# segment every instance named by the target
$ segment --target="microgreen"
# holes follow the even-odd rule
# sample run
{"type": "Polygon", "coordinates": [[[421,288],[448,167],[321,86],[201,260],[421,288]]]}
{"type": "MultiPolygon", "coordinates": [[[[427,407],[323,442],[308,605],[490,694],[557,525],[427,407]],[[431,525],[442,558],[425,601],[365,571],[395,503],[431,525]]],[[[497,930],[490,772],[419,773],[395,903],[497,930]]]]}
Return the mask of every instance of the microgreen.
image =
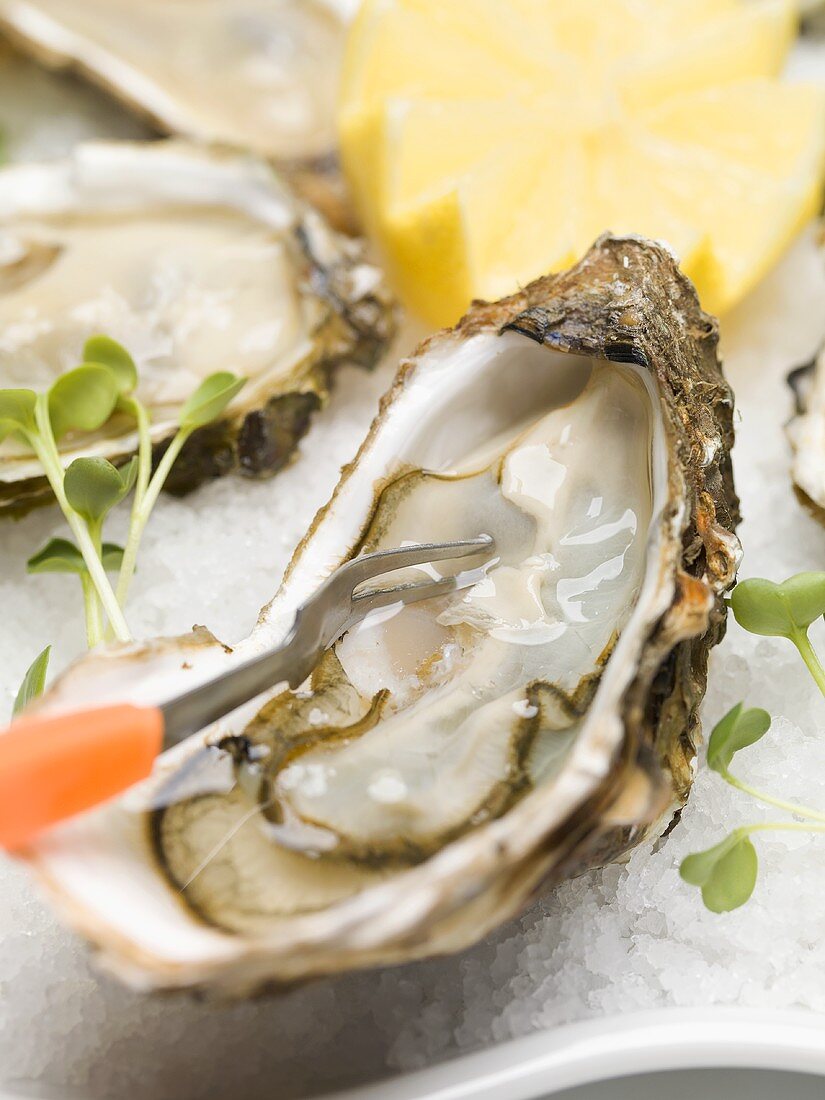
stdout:
{"type": "Polygon", "coordinates": [[[215,420],[222,413],[233,398],[238,394],[245,383],[245,379],[239,378],[229,372],[217,372],[206,379],[190,397],[182,408],[179,420],[181,429],[190,432],[215,420]]]}
{"type": "Polygon", "coordinates": [[[48,393],[48,412],[54,438],[59,441],[70,431],[93,432],[104,425],[113,412],[119,393],[116,375],[112,370],[101,364],[84,364],[58,377],[48,393]]]}
{"type": "Polygon", "coordinates": [[[808,639],[808,627],[825,613],[825,572],[802,572],[779,584],[765,579],[750,579],[742,582],[735,588],[731,598],[731,606],[737,622],[747,631],[758,635],[784,637],[795,645],[821,691],[825,694],[825,672],[808,639]]]}
{"type": "MultiPolygon", "coordinates": [[[[30,574],[61,573],[81,576],[87,573],[86,565],[78,548],[68,540],[60,538],[53,538],[39,551],[27,561],[27,570],[30,574]]],[[[107,573],[117,572],[122,562],[123,548],[113,543],[104,542],[101,548],[101,558],[103,566],[107,573]]]]}
{"type": "Polygon", "coordinates": [[[758,871],[758,859],[756,851],[749,838],[747,828],[741,828],[734,831],[720,843],[705,851],[693,854],[684,859],[680,868],[681,877],[689,884],[701,887],[703,901],[708,909],[718,914],[738,908],[749,900],[754,890],[758,871]]]}
{"type": "MultiPolygon", "coordinates": [[[[745,904],[753,894],[758,872],[758,857],[750,836],[761,831],[825,832],[825,813],[797,803],[781,799],[747,784],[730,771],[736,753],[753,746],[768,733],[772,721],[766,711],[739,703],[718,722],[710,736],[707,753],[708,766],[732,787],[758,801],[803,820],[761,822],[737,828],[726,838],[707,850],[689,855],[681,862],[680,873],[685,882],[701,888],[703,901],[708,909],[716,913],[728,912],[745,904]]],[[[737,623],[752,634],[786,638],[795,645],[820,690],[825,694],[825,673],[808,637],[808,628],[825,613],[825,572],[799,573],[780,584],[760,578],[743,581],[734,590],[730,602],[737,623]]]]}
{"type": "Polygon", "coordinates": [[[27,571],[32,574],[53,573],[64,573],[80,575],[87,572],[86,566],[82,555],[76,545],[66,539],[60,538],[52,538],[44,547],[30,558],[27,563],[27,571]]]}
{"type": "Polygon", "coordinates": [[[762,738],[769,729],[771,722],[770,715],[764,710],[757,708],[745,710],[743,704],[739,703],[715,726],[708,744],[707,761],[710,768],[722,775],[726,774],[736,752],[748,747],[762,738]]]}
{"type": "Polygon", "coordinates": [[[735,589],[731,598],[731,604],[738,623],[751,633],[769,636],[781,636],[791,639],[798,630],[806,630],[817,619],[825,615],[825,572],[804,572],[791,577],[782,583],[756,578],[743,581],[735,589]]]}
{"type": "Polygon", "coordinates": [[[131,354],[111,337],[97,333],[84,343],[82,364],[60,375],[45,394],[25,389],[0,390],[0,443],[11,436],[32,451],[39,461],[75,540],[56,538],[29,559],[29,573],[66,573],[79,576],[83,590],[88,644],[92,647],[104,638],[106,619],[110,635],[125,642],[131,637],[123,611],[142,535],[154,506],[177,457],[192,433],[219,417],[246,381],[228,372],[218,372],[205,379],[181,407],[177,429],[153,472],[151,415],[138,396],[139,372],[131,354]],[[58,443],[71,433],[82,446],[82,435],[101,430],[114,413],[134,420],[138,439],[137,454],[120,469],[103,457],[78,457],[65,468],[58,443]],[[103,526],[108,514],[131,494],[132,503],[127,541],[124,548],[102,541],[103,526]],[[117,572],[116,590],[107,576],[117,572]]]}
{"type": "Polygon", "coordinates": [[[29,667],[23,679],[14,702],[12,714],[14,718],[35,698],[41,694],[44,690],[51,650],[51,646],[47,646],[35,659],[29,667]]]}
{"type": "Polygon", "coordinates": [[[133,574],[142,535],[151,512],[181,450],[194,431],[217,419],[245,384],[245,380],[227,372],[218,372],[206,378],[185,403],[180,411],[178,430],[161,458],[153,475],[149,479],[146,456],[151,452],[148,417],[143,412],[143,407],[138,403],[138,428],[140,441],[137,484],[123,562],[118,580],[117,597],[121,604],[125,603],[133,574]]]}
{"type": "MultiPolygon", "coordinates": [[[[27,569],[30,574],[58,573],[76,575],[80,580],[84,598],[87,638],[90,648],[100,640],[102,627],[95,590],[85,559],[76,545],[67,539],[53,538],[27,561],[27,569]]],[[[117,573],[121,567],[123,559],[123,549],[116,544],[101,542],[98,553],[100,562],[105,573],[117,573]]]]}
{"type": "Polygon", "coordinates": [[[25,389],[7,389],[0,391],[0,442],[12,434],[26,443],[30,434],[36,431],[36,421],[35,417],[36,395],[33,391],[25,389]]]}
{"type": "Polygon", "coordinates": [[[64,486],[67,498],[72,508],[92,525],[100,523],[111,509],[125,498],[134,486],[137,474],[137,457],[133,458],[120,470],[103,457],[77,458],[70,464],[65,473],[64,486]]]}
{"type": "Polygon", "coordinates": [[[114,376],[119,394],[125,396],[132,394],[138,383],[138,370],[130,353],[118,343],[106,335],[95,335],[85,342],[83,352],[84,362],[88,364],[98,364],[107,367],[114,376]]]}

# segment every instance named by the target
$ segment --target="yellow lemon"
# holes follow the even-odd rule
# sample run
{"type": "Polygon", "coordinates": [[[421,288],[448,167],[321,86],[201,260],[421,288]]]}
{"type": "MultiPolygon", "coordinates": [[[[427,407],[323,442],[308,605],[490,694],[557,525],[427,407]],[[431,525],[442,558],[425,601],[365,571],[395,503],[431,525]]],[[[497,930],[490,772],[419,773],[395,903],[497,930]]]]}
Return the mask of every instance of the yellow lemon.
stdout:
{"type": "Polygon", "coordinates": [[[340,126],[344,165],[364,224],[380,245],[393,280],[409,306],[433,323],[453,323],[474,297],[500,297],[541,274],[568,266],[604,230],[639,233],[669,242],[699,290],[705,308],[718,313],[736,303],[768,269],[820,203],[825,161],[825,89],[780,81],[779,74],[796,31],[795,8],[788,0],[365,0],[350,33],[345,62],[340,126]]]}

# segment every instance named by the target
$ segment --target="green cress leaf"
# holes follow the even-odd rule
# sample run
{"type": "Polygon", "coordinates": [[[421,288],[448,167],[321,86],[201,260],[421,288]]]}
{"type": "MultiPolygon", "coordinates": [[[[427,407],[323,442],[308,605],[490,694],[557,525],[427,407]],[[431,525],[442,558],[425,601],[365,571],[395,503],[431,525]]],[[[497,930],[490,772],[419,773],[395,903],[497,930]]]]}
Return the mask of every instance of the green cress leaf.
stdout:
{"type": "Polygon", "coordinates": [[[0,442],[13,433],[21,432],[26,433],[36,431],[35,411],[36,395],[34,391],[26,389],[5,389],[0,391],[0,442]]]}
{"type": "Polygon", "coordinates": [[[790,638],[801,630],[805,630],[814,621],[825,613],[825,572],[806,572],[798,574],[779,584],[763,579],[750,579],[742,582],[735,588],[731,597],[731,605],[737,622],[745,629],[755,634],[790,638]]]}
{"type": "Polygon", "coordinates": [[[59,439],[71,430],[95,431],[108,420],[115,406],[119,392],[115,375],[107,366],[86,363],[60,376],[49,390],[48,399],[49,414],[55,438],[59,439]]]}
{"type": "Polygon", "coordinates": [[[86,519],[93,522],[99,521],[128,494],[134,484],[137,471],[137,461],[134,457],[121,471],[106,459],[95,457],[75,459],[67,468],[64,481],[64,489],[69,503],[73,509],[86,519]]]}
{"type": "Polygon", "coordinates": [[[769,636],[785,636],[793,626],[789,619],[788,609],[781,597],[780,585],[768,580],[755,578],[738,583],[731,596],[731,607],[738,624],[751,633],[769,636]]]}
{"type": "Polygon", "coordinates": [[[27,670],[17,694],[13,707],[12,716],[17,716],[28,704],[32,700],[41,694],[44,690],[50,655],[51,646],[47,646],[35,659],[27,670]]]}
{"type": "Polygon", "coordinates": [[[101,558],[103,566],[106,572],[113,573],[119,572],[123,560],[124,552],[124,548],[114,543],[103,543],[101,550],[101,558]]]}
{"type": "Polygon", "coordinates": [[[80,551],[71,541],[61,538],[53,538],[27,561],[27,571],[31,574],[54,573],[68,573],[80,575],[86,573],[86,566],[80,551]]]}
{"type": "Polygon", "coordinates": [[[744,831],[736,830],[720,843],[708,850],[690,855],[683,860],[680,869],[680,876],[689,884],[701,887],[703,900],[707,908],[714,913],[728,912],[745,904],[753,893],[758,872],[758,859],[754,846],[744,831]]]}
{"type": "Polygon", "coordinates": [[[738,842],[739,838],[738,832],[734,831],[722,841],[716,845],[706,850],[691,854],[684,858],[680,866],[680,875],[685,882],[695,886],[703,886],[713,874],[717,864],[738,842]]]}
{"type": "Polygon", "coordinates": [[[726,714],[714,728],[708,742],[707,761],[709,768],[721,774],[726,774],[735,753],[755,743],[763,737],[771,725],[771,717],[766,711],[760,708],[743,709],[743,704],[739,703],[726,714]]]}
{"type": "Polygon", "coordinates": [[[797,574],[784,581],[780,586],[795,623],[804,629],[825,614],[825,572],[811,571],[797,574]]]}
{"type": "MultiPolygon", "coordinates": [[[[80,551],[69,539],[53,538],[26,563],[29,574],[64,573],[84,575],[88,572],[80,551]]],[[[117,572],[120,568],[124,552],[123,548],[113,543],[103,543],[101,550],[101,559],[106,572],[117,572]]]]}
{"type": "Polygon", "coordinates": [[[121,500],[130,493],[136,482],[138,471],[138,460],[137,456],[133,456],[128,462],[117,469],[121,479],[122,489],[121,500]]]}
{"type": "Polygon", "coordinates": [[[193,430],[214,421],[243,387],[247,379],[237,377],[230,372],[218,372],[209,376],[188,399],[181,410],[179,422],[182,429],[193,430]]]}
{"type": "Polygon", "coordinates": [[[138,371],[133,359],[127,350],[115,340],[103,334],[98,334],[86,341],[83,351],[84,365],[100,364],[110,369],[115,376],[120,395],[130,395],[138,385],[138,371]]]}

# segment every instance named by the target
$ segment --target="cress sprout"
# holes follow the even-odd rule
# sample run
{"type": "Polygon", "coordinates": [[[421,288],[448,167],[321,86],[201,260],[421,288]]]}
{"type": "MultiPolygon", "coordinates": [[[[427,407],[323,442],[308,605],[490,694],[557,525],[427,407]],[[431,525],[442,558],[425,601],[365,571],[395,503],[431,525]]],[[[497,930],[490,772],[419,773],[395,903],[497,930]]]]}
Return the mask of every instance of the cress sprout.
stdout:
{"type": "MultiPolygon", "coordinates": [[[[88,646],[93,647],[107,635],[123,642],[132,640],[124,610],[143,532],[174,462],[194,431],[218,419],[246,382],[225,370],[208,376],[181,407],[177,430],[154,468],[150,413],[137,394],[138,370],[130,353],[107,335],[94,335],[84,344],[82,364],[58,377],[48,391],[40,394],[28,389],[0,389],[0,443],[10,437],[36,455],[74,539],[53,539],[27,562],[30,573],[60,572],[78,575],[83,591],[88,646]],[[65,468],[58,443],[68,436],[96,433],[115,415],[133,420],[137,431],[137,454],[120,467],[101,457],[78,457],[65,468]],[[103,525],[110,511],[131,496],[131,511],[125,547],[103,542],[103,525]],[[114,586],[108,574],[118,574],[114,586]]],[[[32,665],[20,690],[19,707],[43,689],[49,652],[47,648],[32,665]]]]}
{"type": "Polygon", "coordinates": [[[16,716],[27,706],[30,701],[42,693],[44,689],[51,649],[48,645],[35,659],[29,667],[18,691],[13,707],[12,715],[16,716]]]}
{"type": "MultiPolygon", "coordinates": [[[[763,831],[825,832],[825,813],[797,803],[779,799],[744,782],[729,770],[736,753],[755,744],[769,731],[771,720],[768,712],[757,708],[746,709],[740,702],[727,713],[713,729],[708,745],[707,763],[726,783],[756,800],[794,816],[798,820],[762,822],[738,827],[720,842],[707,850],[689,855],[681,862],[680,873],[685,882],[700,888],[705,906],[715,914],[730,911],[745,904],[753,894],[758,874],[758,856],[750,836],[763,831]]],[[[796,575],[780,584],[764,579],[752,579],[741,582],[734,590],[730,602],[737,623],[752,634],[786,638],[796,647],[821,692],[825,695],[825,672],[809,640],[808,629],[812,623],[825,614],[825,572],[804,572],[796,575]]]]}

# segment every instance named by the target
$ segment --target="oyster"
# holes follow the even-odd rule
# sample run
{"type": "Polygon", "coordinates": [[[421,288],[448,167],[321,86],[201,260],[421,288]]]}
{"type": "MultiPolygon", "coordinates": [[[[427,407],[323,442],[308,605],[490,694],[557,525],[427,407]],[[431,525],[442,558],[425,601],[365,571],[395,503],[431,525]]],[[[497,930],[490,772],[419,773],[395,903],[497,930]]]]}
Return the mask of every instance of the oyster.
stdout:
{"type": "MultiPolygon", "coordinates": [[[[362,262],[359,245],[332,232],[319,215],[295,200],[264,163],[250,158],[166,142],[150,144],[95,144],[78,147],[69,159],[51,164],[8,167],[0,173],[0,386],[46,388],[56,375],[79,362],[85,338],[102,330],[127,346],[139,365],[141,396],[153,413],[153,438],[159,449],[174,431],[179,406],[204,376],[227,368],[250,379],[221,422],[194,435],[176,465],[169,488],[181,491],[234,468],[255,477],[282,467],[324,396],[336,367],[345,361],[371,365],[392,333],[394,316],[378,270],[362,262]]],[[[30,457],[9,440],[0,446],[0,512],[24,508],[47,497],[48,489],[30,457]]],[[[83,454],[100,454],[117,461],[136,447],[132,421],[110,422],[101,435],[68,438],[65,461],[83,454]]]]}
{"type": "MultiPolygon", "coordinates": [[[[818,355],[791,371],[787,378],[794,400],[794,413],[786,427],[786,432],[793,451],[791,474],[798,496],[804,505],[809,506],[819,519],[825,522],[825,345],[818,355]]],[[[825,226],[820,226],[817,240],[821,259],[825,260],[825,226]]]]}
{"type": "Polygon", "coordinates": [[[792,391],[794,400],[794,414],[785,429],[793,450],[792,477],[799,498],[816,510],[825,509],[825,348],[820,356],[794,369],[788,376],[787,381],[792,391]]]}
{"type": "Polygon", "coordinates": [[[335,107],[345,26],[340,16],[321,0],[144,0],[139,5],[127,0],[0,0],[0,29],[49,67],[72,67],[151,120],[163,132],[234,144],[275,160],[281,170],[292,175],[307,196],[339,220],[345,218],[343,185],[336,167],[335,107]]]}
{"type": "Polygon", "coordinates": [[[403,608],[385,609],[335,645],[300,692],[279,688],[237,711],[206,734],[185,743],[163,758],[152,780],[125,798],[66,824],[25,853],[59,906],[121,976],[144,988],[207,987],[234,994],[349,968],[391,963],[461,949],[524,906],[539,889],[620,856],[651,830],[661,829],[688,793],[709,650],[724,632],[724,591],[732,584],[739,557],[736,499],[731,482],[732,398],[716,360],[717,330],[666,250],[648,240],[607,236],[571,271],[539,280],[499,304],[476,303],[456,328],[430,337],[402,366],[361,449],[293,558],[282,586],[248,639],[229,652],[206,632],[93,653],[62,676],[40,705],[50,709],[118,699],[157,703],[278,641],[289,628],[295,609],[337,565],[359,551],[412,540],[493,533],[497,549],[470,589],[403,608]]]}

